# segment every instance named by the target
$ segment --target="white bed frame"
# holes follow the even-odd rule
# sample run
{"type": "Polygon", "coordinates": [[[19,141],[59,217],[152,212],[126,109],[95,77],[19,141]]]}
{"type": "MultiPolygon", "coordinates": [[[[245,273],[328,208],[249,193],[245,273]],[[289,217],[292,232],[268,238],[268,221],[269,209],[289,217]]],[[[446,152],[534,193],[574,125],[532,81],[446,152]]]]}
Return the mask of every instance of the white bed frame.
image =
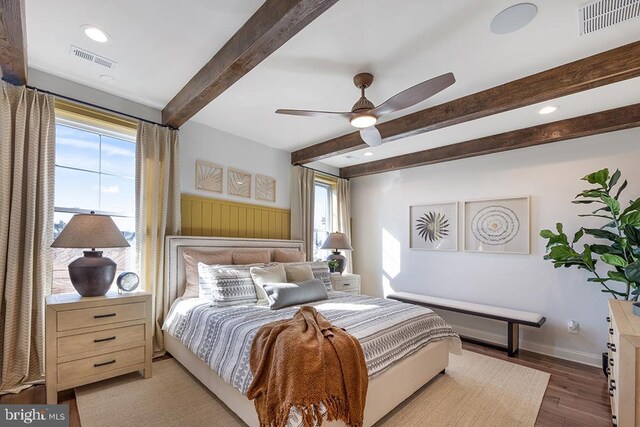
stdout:
{"type": "MultiPolygon", "coordinates": [[[[449,347],[446,342],[440,341],[428,345],[419,351],[392,366],[369,382],[364,419],[364,426],[371,426],[448,366],[449,356],[449,347]]],[[[186,249],[195,249],[210,252],[229,250],[240,251],[249,251],[259,249],[289,248],[303,250],[303,241],[281,240],[170,236],[166,238],[165,259],[165,287],[164,306],[166,314],[172,303],[185,292],[185,272],[182,253],[186,249]]],[[[232,386],[224,381],[207,365],[179,341],[165,332],[164,335],[165,349],[248,425],[252,427],[259,425],[253,403],[232,386]]],[[[327,426],[345,426],[343,422],[322,423],[327,426]]]]}

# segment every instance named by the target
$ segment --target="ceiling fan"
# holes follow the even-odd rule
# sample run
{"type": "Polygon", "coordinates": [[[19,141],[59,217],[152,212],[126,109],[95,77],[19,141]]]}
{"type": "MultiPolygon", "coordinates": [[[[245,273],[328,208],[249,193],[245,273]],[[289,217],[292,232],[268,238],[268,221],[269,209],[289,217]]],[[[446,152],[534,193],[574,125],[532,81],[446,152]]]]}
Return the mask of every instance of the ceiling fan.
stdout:
{"type": "Polygon", "coordinates": [[[370,146],[379,146],[382,142],[382,137],[375,125],[383,115],[408,108],[434,95],[456,82],[453,73],[447,73],[415,85],[395,95],[377,107],[365,97],[365,89],[371,86],[374,76],[369,73],[359,73],[354,78],[354,83],[361,91],[361,97],[353,106],[350,112],[313,111],[309,110],[279,109],[275,113],[289,115],[332,118],[350,121],[351,125],[359,129],[360,135],[363,141],[370,146]]]}

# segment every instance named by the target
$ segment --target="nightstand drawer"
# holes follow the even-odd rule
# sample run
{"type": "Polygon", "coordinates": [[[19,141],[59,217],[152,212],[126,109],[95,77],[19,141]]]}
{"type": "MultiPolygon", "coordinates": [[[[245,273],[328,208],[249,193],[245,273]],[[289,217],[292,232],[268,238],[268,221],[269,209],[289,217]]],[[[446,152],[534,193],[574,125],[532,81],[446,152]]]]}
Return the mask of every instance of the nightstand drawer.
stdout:
{"type": "Polygon", "coordinates": [[[137,343],[145,341],[145,325],[141,324],[122,328],[114,329],[69,336],[58,338],[57,343],[57,357],[61,357],[70,355],[98,350],[115,346],[137,343]]]}
{"type": "Polygon", "coordinates": [[[61,311],[57,313],[57,330],[62,331],[82,328],[114,323],[145,318],[145,303],[135,303],[96,307],[65,311],[61,311]]]}
{"type": "Polygon", "coordinates": [[[61,383],[79,379],[126,367],[132,365],[145,362],[145,346],[135,348],[115,352],[102,355],[60,364],[58,368],[57,382],[61,383]]]}
{"type": "Polygon", "coordinates": [[[334,288],[334,290],[347,292],[350,290],[357,290],[359,286],[359,282],[356,278],[351,280],[335,280],[333,284],[334,288]]]}

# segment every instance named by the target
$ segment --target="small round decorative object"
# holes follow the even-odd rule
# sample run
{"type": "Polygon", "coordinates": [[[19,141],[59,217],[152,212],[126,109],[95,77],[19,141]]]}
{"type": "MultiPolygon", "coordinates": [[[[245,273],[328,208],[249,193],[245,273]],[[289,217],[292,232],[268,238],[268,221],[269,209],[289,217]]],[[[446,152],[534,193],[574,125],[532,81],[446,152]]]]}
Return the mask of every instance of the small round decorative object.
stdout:
{"type": "Polygon", "coordinates": [[[134,290],[138,287],[139,283],[139,278],[137,274],[133,272],[122,272],[118,277],[116,281],[117,286],[120,291],[130,292],[134,290]]]}

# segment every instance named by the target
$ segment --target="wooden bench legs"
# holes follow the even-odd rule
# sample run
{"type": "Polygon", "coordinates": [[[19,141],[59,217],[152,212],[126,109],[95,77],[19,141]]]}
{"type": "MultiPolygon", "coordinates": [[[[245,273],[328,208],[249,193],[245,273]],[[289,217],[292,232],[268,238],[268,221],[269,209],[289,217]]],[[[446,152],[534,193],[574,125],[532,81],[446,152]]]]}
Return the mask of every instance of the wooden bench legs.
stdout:
{"type": "Polygon", "coordinates": [[[517,353],[519,349],[519,323],[508,322],[507,327],[507,353],[509,357],[513,357],[517,353]]]}

